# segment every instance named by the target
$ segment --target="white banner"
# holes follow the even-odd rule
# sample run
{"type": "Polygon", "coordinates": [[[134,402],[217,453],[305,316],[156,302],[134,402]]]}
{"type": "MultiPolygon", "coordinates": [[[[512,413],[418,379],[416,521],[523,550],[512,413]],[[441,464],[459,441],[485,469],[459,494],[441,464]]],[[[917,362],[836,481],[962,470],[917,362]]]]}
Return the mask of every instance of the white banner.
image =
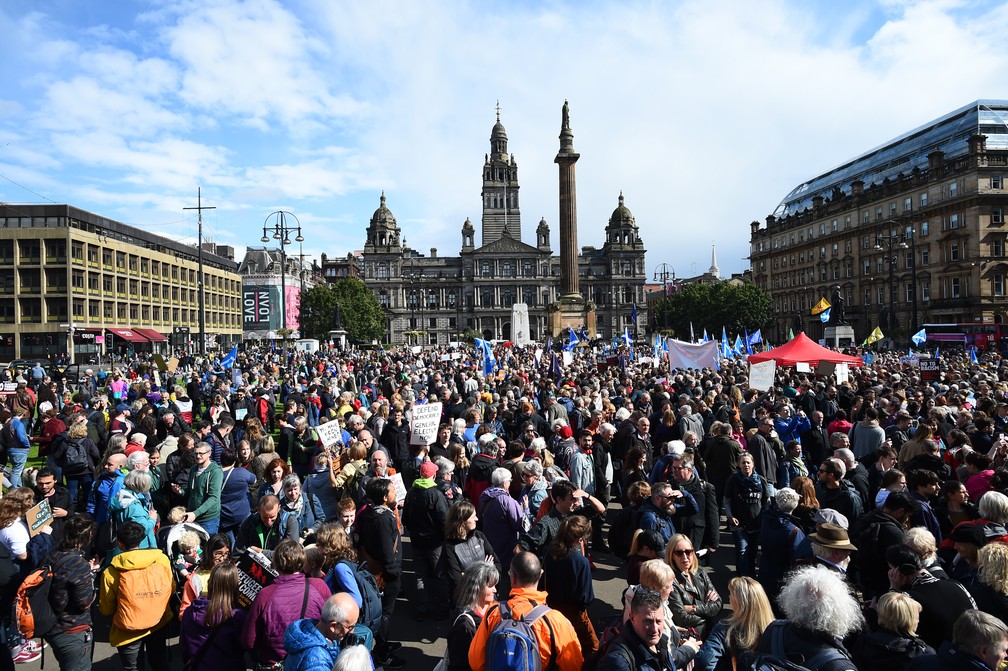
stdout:
{"type": "Polygon", "coordinates": [[[414,405],[412,410],[410,445],[428,445],[435,442],[442,412],[442,402],[414,405]]]}

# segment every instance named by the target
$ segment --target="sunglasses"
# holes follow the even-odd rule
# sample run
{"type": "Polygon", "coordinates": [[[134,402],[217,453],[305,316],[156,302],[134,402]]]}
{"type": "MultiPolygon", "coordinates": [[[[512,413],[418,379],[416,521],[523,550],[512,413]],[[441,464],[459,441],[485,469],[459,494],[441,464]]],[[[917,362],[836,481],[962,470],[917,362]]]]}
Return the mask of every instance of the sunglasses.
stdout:
{"type": "Polygon", "coordinates": [[[673,555],[683,557],[691,556],[695,553],[693,549],[678,549],[673,551],[673,555]]]}

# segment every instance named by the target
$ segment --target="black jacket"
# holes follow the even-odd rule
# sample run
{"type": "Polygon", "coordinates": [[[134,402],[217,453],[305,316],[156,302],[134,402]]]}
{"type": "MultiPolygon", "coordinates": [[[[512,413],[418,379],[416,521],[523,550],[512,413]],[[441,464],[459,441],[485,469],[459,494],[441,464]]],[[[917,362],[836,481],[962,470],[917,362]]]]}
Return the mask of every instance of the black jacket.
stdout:
{"type": "Polygon", "coordinates": [[[867,597],[880,596],[889,590],[888,565],[885,557],[887,549],[892,546],[902,544],[905,538],[905,529],[901,523],[879,507],[858,519],[851,522],[850,535],[852,543],[858,547],[858,552],[854,557],[853,564],[856,569],[857,581],[867,597]]]}
{"type": "Polygon", "coordinates": [[[79,550],[55,550],[49,555],[48,560],[53,570],[53,577],[50,588],[49,601],[57,620],[54,628],[49,634],[58,634],[77,627],[90,626],[92,622],[90,608],[96,594],[90,565],[79,550]]]}
{"type": "Polygon", "coordinates": [[[448,504],[445,495],[437,486],[425,487],[418,487],[416,483],[421,481],[415,481],[413,486],[407,492],[402,513],[402,523],[409,531],[411,542],[428,547],[438,547],[444,542],[444,525],[448,511],[448,504]]]}
{"type": "Polygon", "coordinates": [[[299,540],[299,525],[297,515],[279,513],[273,525],[267,529],[262,529],[262,521],[258,510],[254,512],[240,524],[235,541],[235,555],[250,547],[258,547],[262,549],[265,556],[271,557],[274,550],[283,539],[299,540]]]}
{"type": "Polygon", "coordinates": [[[863,634],[855,642],[852,646],[854,657],[860,671],[903,671],[911,660],[917,657],[935,654],[935,650],[917,637],[904,637],[885,630],[880,630],[863,634]]]}
{"type": "Polygon", "coordinates": [[[356,547],[365,553],[365,559],[375,562],[375,566],[368,566],[373,573],[380,574],[386,580],[398,578],[402,572],[402,548],[401,537],[395,515],[390,509],[384,506],[368,505],[357,519],[355,526],[356,547]]]}
{"type": "Polygon", "coordinates": [[[674,523],[677,530],[689,537],[694,548],[698,549],[710,547],[718,548],[720,532],[719,525],[719,507],[713,485],[694,475],[690,480],[683,483],[673,483],[673,486],[692,495],[699,509],[693,514],[680,513],[673,516],[674,523]]]}

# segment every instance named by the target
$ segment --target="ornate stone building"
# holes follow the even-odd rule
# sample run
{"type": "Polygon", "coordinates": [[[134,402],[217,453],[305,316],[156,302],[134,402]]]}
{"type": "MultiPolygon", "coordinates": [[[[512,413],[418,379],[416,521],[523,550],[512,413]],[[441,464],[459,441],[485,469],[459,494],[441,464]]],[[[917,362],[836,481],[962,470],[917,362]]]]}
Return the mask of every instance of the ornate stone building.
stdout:
{"type": "MultiPolygon", "coordinates": [[[[427,255],[410,247],[387,204],[384,192],[369,224],[363,254],[364,281],[375,293],[387,314],[386,343],[447,344],[465,330],[474,329],[491,339],[511,339],[511,310],[515,303],[527,303],[532,339],[544,339],[548,331],[550,310],[554,310],[559,288],[560,262],[551,249],[550,228],[544,218],[537,223],[534,246],[523,241],[517,163],[508,150],[508,138],[498,112],[482,170],[482,213],[480,246],[476,246],[475,227],[469,218],[462,224],[459,256],[442,256],[432,247],[427,255]]],[[[582,246],[578,261],[581,291],[596,307],[598,335],[609,338],[627,327],[634,331],[631,316],[636,303],[641,334],[646,323],[645,286],[645,249],[636,223],[621,194],[606,227],[603,247],[582,246]]],[[[582,234],[591,228],[591,216],[582,221],[582,234]]]]}
{"type": "Polygon", "coordinates": [[[772,295],[775,317],[763,334],[776,344],[786,338],[789,328],[802,327],[813,338],[823,338],[823,324],[809,313],[822,296],[831,301],[836,285],[845,301],[846,321],[852,324],[860,342],[876,327],[904,341],[926,323],[1003,322],[1008,310],[1005,283],[1008,267],[1005,256],[1008,161],[1008,101],[981,100],[962,107],[795,187],[764,223],[752,221],[750,257],[753,281],[772,295]]]}

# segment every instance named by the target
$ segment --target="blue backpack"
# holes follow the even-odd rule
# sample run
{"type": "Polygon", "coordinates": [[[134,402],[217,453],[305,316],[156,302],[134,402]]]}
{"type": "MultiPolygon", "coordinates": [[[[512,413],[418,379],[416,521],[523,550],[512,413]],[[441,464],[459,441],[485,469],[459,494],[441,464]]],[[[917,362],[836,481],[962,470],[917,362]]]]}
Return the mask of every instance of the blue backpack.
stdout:
{"type": "MultiPolygon", "coordinates": [[[[487,644],[486,671],[543,671],[538,641],[532,627],[533,623],[547,614],[551,609],[545,605],[537,605],[523,617],[514,618],[506,601],[499,602],[500,621],[490,633],[487,644]]],[[[547,618],[545,621],[549,630],[551,650],[549,662],[546,669],[552,669],[555,665],[556,650],[552,625],[547,618]]]]}
{"type": "MultiPolygon", "coordinates": [[[[372,633],[377,634],[381,624],[382,614],[382,603],[380,591],[375,577],[366,567],[366,561],[357,566],[346,560],[341,560],[337,562],[348,566],[353,575],[362,599],[358,623],[368,628],[372,633]]],[[[342,585],[334,566],[325,580],[334,593],[347,592],[346,586],[342,585]]]]}

